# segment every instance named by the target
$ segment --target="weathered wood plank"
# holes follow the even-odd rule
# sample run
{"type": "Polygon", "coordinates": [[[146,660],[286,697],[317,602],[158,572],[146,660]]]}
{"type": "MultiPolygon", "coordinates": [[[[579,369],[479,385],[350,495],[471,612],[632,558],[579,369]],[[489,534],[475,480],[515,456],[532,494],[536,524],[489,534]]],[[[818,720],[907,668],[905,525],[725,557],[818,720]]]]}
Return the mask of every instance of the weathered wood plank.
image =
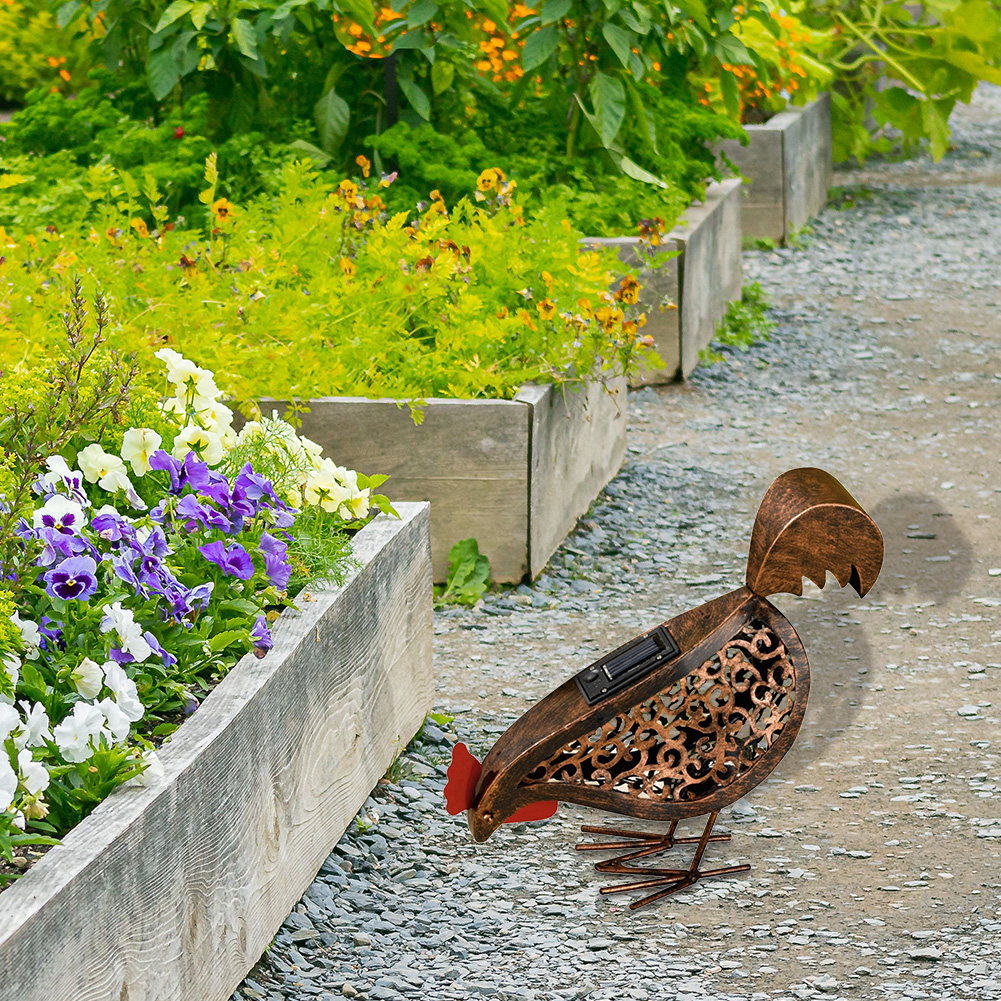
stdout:
{"type": "Polygon", "coordinates": [[[830,96],[825,92],[809,105],[805,106],[796,120],[786,129],[783,156],[783,168],[786,181],[785,208],[785,236],[809,222],[825,204],[833,173],[830,109],[830,96]]]}
{"type": "Polygon", "coordinates": [[[785,242],[790,232],[805,225],[824,205],[833,172],[830,115],[830,95],[824,92],[814,101],[802,107],[790,107],[764,123],[745,126],[750,142],[744,147],[736,140],[727,140],[718,144],[717,149],[728,156],[749,182],[744,186],[743,231],[746,237],[785,242]]]}
{"type": "Polygon", "coordinates": [[[275,647],[264,659],[244,658],[161,752],[166,775],[148,787],[119,789],[0,899],[0,997],[5,1001],[225,1001],[255,962],[387,766],[420,725],[432,699],[429,515],[427,505],[401,505],[402,521],[381,517],[357,535],[356,552],[363,565],[343,587],[300,602],[301,612],[284,614],[274,630],[275,647]]]}
{"type": "Polygon", "coordinates": [[[627,396],[625,379],[619,379],[607,390],[596,384],[590,384],[577,391],[546,386],[532,403],[530,526],[529,560],[533,578],[542,571],[552,554],[586,511],[599,492],[620,469],[625,453],[627,396]]]}
{"type": "MultiPolygon", "coordinates": [[[[387,473],[391,478],[384,488],[395,501],[431,501],[431,532],[434,580],[443,581],[447,574],[449,549],[459,540],[476,537],[481,551],[489,557],[496,581],[520,581],[528,571],[529,409],[524,402],[508,401],[433,399],[425,402],[423,423],[415,426],[409,410],[392,400],[343,397],[309,401],[310,412],[302,415],[302,433],[318,442],[337,463],[369,473],[387,473]]],[[[284,414],[285,402],[261,401],[262,410],[273,406],[284,414]]]]}
{"type": "Polygon", "coordinates": [[[709,345],[730,301],[740,298],[742,285],[741,183],[737,178],[707,186],[705,202],[692,205],[684,215],[684,227],[680,226],[671,233],[684,247],[680,267],[680,312],[681,372],[686,378],[698,363],[698,352],[709,345]]]}

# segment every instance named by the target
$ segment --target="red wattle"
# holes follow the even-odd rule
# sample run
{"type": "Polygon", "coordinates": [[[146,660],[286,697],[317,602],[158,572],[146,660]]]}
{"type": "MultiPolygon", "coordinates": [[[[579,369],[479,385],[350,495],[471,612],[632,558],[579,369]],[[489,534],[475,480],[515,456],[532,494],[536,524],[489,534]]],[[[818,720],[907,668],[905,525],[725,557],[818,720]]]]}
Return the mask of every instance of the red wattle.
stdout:
{"type": "Polygon", "coordinates": [[[555,801],[544,801],[530,804],[519,809],[503,823],[515,823],[546,819],[555,815],[559,804],[555,801]]]}
{"type": "Polygon", "coordinates": [[[452,761],[447,771],[447,781],[444,792],[447,812],[452,815],[462,814],[472,806],[476,787],[482,771],[482,765],[471,753],[464,743],[459,742],[453,746],[452,761]]]}

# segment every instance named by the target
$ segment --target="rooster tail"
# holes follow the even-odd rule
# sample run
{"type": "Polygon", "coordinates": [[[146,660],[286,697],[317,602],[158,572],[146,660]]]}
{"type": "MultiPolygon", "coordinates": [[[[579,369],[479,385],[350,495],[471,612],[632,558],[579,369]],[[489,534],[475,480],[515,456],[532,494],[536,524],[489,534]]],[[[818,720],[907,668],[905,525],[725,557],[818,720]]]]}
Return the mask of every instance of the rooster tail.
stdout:
{"type": "Polygon", "coordinates": [[[753,527],[747,566],[746,586],[763,598],[782,591],[802,595],[802,577],[806,577],[822,588],[829,570],[842,588],[849,584],[863,597],[878,578],[883,558],[883,540],[877,525],[838,480],[824,470],[813,468],[798,468],[782,474],[772,483],[761,502],[753,527]]]}

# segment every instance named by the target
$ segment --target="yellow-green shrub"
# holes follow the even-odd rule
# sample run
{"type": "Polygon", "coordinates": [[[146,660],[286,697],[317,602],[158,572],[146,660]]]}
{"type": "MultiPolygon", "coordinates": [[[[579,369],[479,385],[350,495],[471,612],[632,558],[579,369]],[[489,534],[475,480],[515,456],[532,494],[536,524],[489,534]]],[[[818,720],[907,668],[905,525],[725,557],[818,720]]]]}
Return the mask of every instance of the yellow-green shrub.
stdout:
{"type": "Polygon", "coordinates": [[[101,224],[66,232],[0,233],[0,367],[29,363],[53,344],[75,275],[83,276],[85,291],[104,290],[116,323],[108,342],[120,351],[138,351],[141,358],[168,344],[215,372],[237,399],[356,395],[403,398],[450,397],[510,397],[527,380],[562,381],[618,375],[636,364],[643,340],[630,313],[639,289],[633,277],[609,293],[622,271],[611,256],[580,250],[580,235],[566,221],[544,216],[525,221],[502,174],[485,170],[478,202],[463,200],[449,212],[438,197],[413,221],[402,214],[386,218],[379,197],[345,180],[333,191],[302,163],[286,167],[280,196],[238,208],[217,196],[214,161],[209,160],[205,229],[169,225],[154,184],[98,168],[91,173],[101,224]]]}

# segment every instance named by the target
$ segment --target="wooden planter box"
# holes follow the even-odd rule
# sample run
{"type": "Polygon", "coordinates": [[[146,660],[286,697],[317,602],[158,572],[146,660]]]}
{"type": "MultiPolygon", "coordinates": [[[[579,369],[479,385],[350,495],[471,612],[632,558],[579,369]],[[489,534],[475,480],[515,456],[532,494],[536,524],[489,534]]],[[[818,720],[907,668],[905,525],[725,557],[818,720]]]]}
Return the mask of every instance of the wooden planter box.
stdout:
{"type": "Polygon", "coordinates": [[[431,587],[427,505],[400,505],[401,520],[379,517],[356,536],[354,552],[363,565],[342,588],[318,592],[276,623],[274,649],[263,659],[245,656],[160,752],[166,775],[144,788],[120,788],[0,898],[0,996],[6,1001],[226,1001],[255,963],[387,767],[421,725],[433,697],[431,587]]]}
{"type": "Polygon", "coordinates": [[[743,230],[746,237],[784,242],[792,231],[805,225],[825,204],[833,173],[830,96],[825,93],[804,107],[790,107],[765,123],[745,126],[751,142],[744,147],[736,140],[723,141],[718,147],[751,182],[745,186],[743,212],[743,230]]]}
{"type": "MultiPolygon", "coordinates": [[[[634,386],[671,382],[688,376],[698,363],[699,352],[711,343],[729,302],[740,298],[743,278],[742,259],[741,183],[737,178],[708,185],[705,201],[690,206],[658,249],[665,253],[676,252],[677,256],[667,259],[658,267],[643,271],[641,301],[646,308],[648,323],[643,331],[654,336],[656,349],[667,364],[664,369],[642,371],[629,383],[634,386]],[[678,308],[661,312],[657,305],[666,295],[678,308]]],[[[588,238],[587,244],[618,248],[621,260],[636,264],[639,239],[635,237],[588,238]]]]}
{"type": "MultiPolygon", "coordinates": [[[[341,465],[391,475],[384,489],[394,501],[431,501],[431,539],[434,579],[441,583],[447,576],[449,550],[457,541],[473,537],[491,562],[491,579],[501,582],[517,582],[540,573],[551,555],[623,463],[626,434],[626,394],[624,380],[618,380],[608,392],[598,384],[563,391],[551,385],[524,387],[513,400],[469,400],[433,399],[426,401],[423,423],[415,426],[409,408],[389,399],[338,397],[309,400],[310,413],[302,414],[302,433],[317,442],[341,465]]],[[[262,399],[261,410],[285,412],[285,402],[262,399]]]]}

